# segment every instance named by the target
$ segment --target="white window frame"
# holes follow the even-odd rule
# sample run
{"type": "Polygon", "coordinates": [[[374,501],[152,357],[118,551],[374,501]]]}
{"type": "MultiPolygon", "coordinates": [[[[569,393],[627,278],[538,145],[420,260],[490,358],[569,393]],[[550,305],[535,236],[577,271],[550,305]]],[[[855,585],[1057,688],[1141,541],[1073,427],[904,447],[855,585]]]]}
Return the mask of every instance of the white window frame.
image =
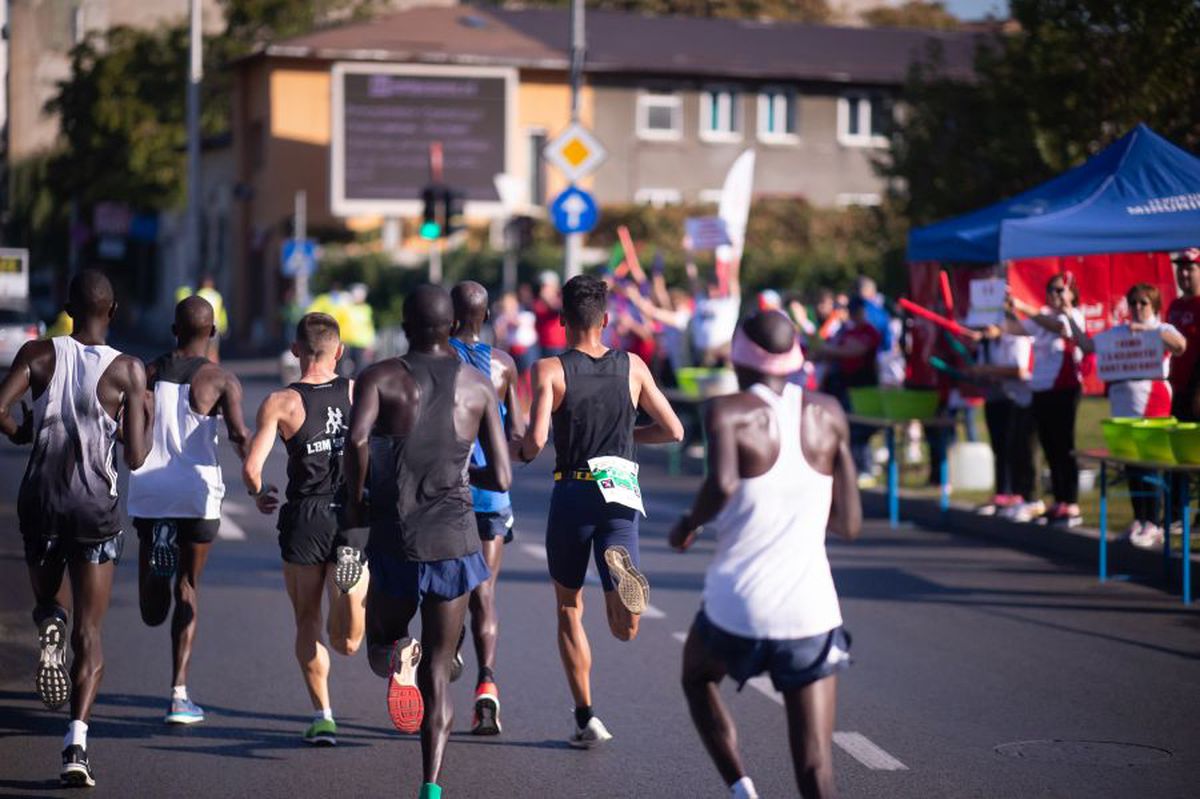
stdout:
{"type": "Polygon", "coordinates": [[[682,194],[679,189],[671,188],[651,187],[647,188],[639,188],[634,195],[634,203],[640,205],[649,205],[655,208],[660,208],[670,205],[678,205],[682,203],[682,194]]]}
{"type": "Polygon", "coordinates": [[[735,86],[707,86],[702,89],[700,94],[698,135],[701,142],[734,143],[742,141],[745,124],[741,91],[735,86]],[[712,116],[714,94],[717,95],[719,122],[724,123],[725,127],[715,130],[709,127],[712,116]]]}
{"type": "Polygon", "coordinates": [[[844,95],[838,98],[837,111],[837,139],[841,145],[851,147],[886,147],[889,142],[887,137],[871,134],[872,112],[872,100],[883,99],[868,93],[854,93],[844,95]],[[849,127],[852,102],[857,116],[859,132],[855,134],[850,134],[849,127]]]}
{"type": "Polygon", "coordinates": [[[861,192],[857,193],[840,193],[836,195],[835,201],[835,205],[840,208],[859,207],[879,207],[882,203],[882,198],[880,194],[871,192],[861,192]]]}
{"type": "MultiPolygon", "coordinates": [[[[782,86],[767,86],[758,92],[756,136],[760,142],[775,144],[794,144],[800,141],[799,128],[800,124],[799,109],[799,95],[793,88],[782,86]],[[768,122],[771,106],[777,99],[790,100],[792,107],[792,114],[796,129],[790,132],[786,131],[780,132],[768,130],[768,122]]],[[[775,110],[782,113],[786,125],[787,110],[786,102],[775,110]]]]}
{"type": "Polygon", "coordinates": [[[698,192],[698,202],[706,204],[715,204],[719,205],[723,195],[723,189],[719,188],[713,189],[703,189],[698,192]]]}
{"type": "Polygon", "coordinates": [[[655,141],[677,141],[682,138],[683,130],[682,97],[675,91],[662,91],[640,90],[636,100],[635,123],[637,136],[641,139],[655,141]],[[669,107],[672,115],[673,125],[671,131],[648,127],[649,108],[653,106],[662,106],[669,107]]]}

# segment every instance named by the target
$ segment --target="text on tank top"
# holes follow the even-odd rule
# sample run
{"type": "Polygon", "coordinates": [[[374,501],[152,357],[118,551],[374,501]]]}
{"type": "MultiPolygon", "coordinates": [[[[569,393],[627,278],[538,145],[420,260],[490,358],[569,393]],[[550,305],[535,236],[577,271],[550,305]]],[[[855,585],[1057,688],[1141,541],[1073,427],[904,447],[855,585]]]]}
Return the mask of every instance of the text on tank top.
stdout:
{"type": "Polygon", "coordinates": [[[635,453],[633,436],[637,413],[630,396],[630,363],[628,354],[612,348],[596,359],[576,349],[571,349],[558,356],[564,373],[565,391],[558,409],[552,413],[553,438],[556,452],[556,471],[588,470],[589,459],[602,456],[615,456],[634,461],[635,453]]]}
{"type": "Polygon", "coordinates": [[[763,475],[742,479],[710,527],[717,533],[717,551],[705,577],[704,604],[705,614],[718,628],[748,638],[792,639],[821,634],[841,625],[841,615],[825,548],[826,529],[831,507],[833,477],[816,472],[803,452],[802,433],[803,390],[789,383],[781,396],[759,383],[749,390],[765,402],[776,420],[780,436],[780,452],[774,464],[763,475]]]}
{"type": "MultiPolygon", "coordinates": [[[[482,341],[469,344],[453,337],[449,340],[461,361],[477,369],[491,382],[492,356],[492,346],[482,341]]],[[[511,499],[508,492],[497,492],[471,486],[470,490],[476,513],[495,512],[511,507],[511,499]]],[[[487,466],[487,459],[477,438],[471,451],[471,462],[476,466],[487,466]]],[[[503,397],[498,397],[498,408],[502,429],[506,429],[508,410],[503,397]]]]}
{"type": "Polygon", "coordinates": [[[199,414],[192,408],[191,383],[198,370],[210,362],[204,357],[179,357],[169,352],[151,363],[153,377],[150,386],[154,399],[154,424],[150,431],[151,449],[143,465],[131,473],[127,509],[130,516],[137,518],[220,518],[220,506],[225,490],[218,454],[218,434],[219,416],[199,414]]]}
{"type": "MultiPolygon", "coordinates": [[[[120,352],[105,345],[84,345],[68,335],[52,338],[55,354],[55,369],[44,392],[34,401],[33,414],[34,437],[31,456],[19,491],[18,512],[23,527],[31,523],[63,523],[79,543],[99,543],[121,531],[122,521],[118,506],[117,473],[115,450],[118,423],[104,409],[95,393],[100,379],[120,352]]],[[[59,534],[64,531],[46,529],[49,534],[59,534]]]]}
{"type": "Polygon", "coordinates": [[[287,387],[300,396],[305,412],[304,422],[292,436],[284,441],[288,456],[286,497],[291,502],[307,497],[326,497],[334,495],[343,484],[343,455],[351,408],[349,388],[350,382],[347,378],[338,377],[331,381],[315,384],[296,382],[287,387]]]}
{"type": "Polygon", "coordinates": [[[468,479],[469,458],[473,441],[459,439],[454,423],[457,376],[462,365],[458,358],[410,352],[400,359],[419,387],[419,409],[415,426],[406,436],[372,435],[370,445],[370,507],[371,527],[370,550],[383,551],[405,560],[424,562],[464,557],[480,550],[468,479]]]}

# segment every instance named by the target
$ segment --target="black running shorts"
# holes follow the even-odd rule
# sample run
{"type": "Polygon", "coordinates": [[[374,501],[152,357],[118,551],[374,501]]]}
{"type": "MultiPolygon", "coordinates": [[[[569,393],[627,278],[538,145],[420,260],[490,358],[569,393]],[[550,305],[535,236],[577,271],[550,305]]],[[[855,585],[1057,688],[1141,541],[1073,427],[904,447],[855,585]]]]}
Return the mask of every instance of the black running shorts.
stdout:
{"type": "Polygon", "coordinates": [[[160,521],[169,523],[174,525],[176,530],[176,541],[181,544],[210,544],[217,538],[221,519],[174,518],[168,519],[160,519],[133,518],[135,529],[140,540],[152,542],[154,527],[160,521]]]}
{"type": "Polygon", "coordinates": [[[336,558],[336,551],[339,546],[350,546],[360,550],[365,547],[368,533],[367,528],[340,530],[332,495],[303,498],[285,503],[280,510],[277,528],[282,560],[297,565],[317,565],[334,562],[336,558]]]}
{"type": "Polygon", "coordinates": [[[97,565],[118,561],[123,550],[124,540],[124,532],[119,532],[104,542],[83,544],[69,538],[41,536],[23,536],[25,557],[27,565],[37,567],[61,566],[69,563],[80,562],[97,565]]]}

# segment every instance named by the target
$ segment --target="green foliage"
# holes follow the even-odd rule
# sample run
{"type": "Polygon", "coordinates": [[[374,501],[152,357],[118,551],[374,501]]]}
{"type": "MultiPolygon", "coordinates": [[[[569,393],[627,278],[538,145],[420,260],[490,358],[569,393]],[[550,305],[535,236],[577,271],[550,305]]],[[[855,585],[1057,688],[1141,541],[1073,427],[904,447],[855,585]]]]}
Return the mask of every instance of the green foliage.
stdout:
{"type": "Polygon", "coordinates": [[[1013,35],[988,37],[976,56],[976,81],[967,83],[946,78],[938,52],[912,70],[905,93],[906,108],[892,134],[890,151],[879,167],[906,187],[900,209],[917,225],[964,212],[1024,190],[1087,159],[1141,121],[1181,146],[1194,150],[1200,145],[1200,5],[1193,0],[1012,0],[1012,13],[1021,30],[1013,35]]]}
{"type": "Polygon", "coordinates": [[[867,25],[875,27],[900,27],[945,30],[957,29],[961,24],[957,17],[947,11],[943,2],[930,2],[926,0],[910,0],[898,6],[888,6],[884,5],[865,11],[862,16],[867,25]]]}
{"type": "Polygon", "coordinates": [[[386,0],[221,0],[226,22],[226,38],[233,43],[234,49],[244,51],[261,42],[301,35],[330,22],[338,22],[365,17],[386,7],[386,0]]]}
{"type": "MultiPolygon", "coordinates": [[[[831,14],[826,0],[586,0],[587,10],[613,10],[658,15],[680,15],[702,17],[745,19],[764,19],[815,22],[826,22],[831,14]]],[[[495,0],[491,5],[530,7],[542,6],[559,7],[569,7],[572,0],[519,0],[513,3],[506,0],[495,0]]]]}

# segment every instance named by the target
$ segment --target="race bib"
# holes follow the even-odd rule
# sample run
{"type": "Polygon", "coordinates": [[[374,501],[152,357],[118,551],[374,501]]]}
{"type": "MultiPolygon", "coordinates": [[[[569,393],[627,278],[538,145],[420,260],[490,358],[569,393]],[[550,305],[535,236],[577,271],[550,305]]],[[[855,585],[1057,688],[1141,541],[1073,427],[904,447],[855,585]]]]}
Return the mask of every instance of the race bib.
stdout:
{"type": "Polygon", "coordinates": [[[590,459],[588,465],[606,503],[617,503],[636,510],[646,517],[638,479],[639,467],[637,463],[615,456],[603,456],[590,459]]]}

